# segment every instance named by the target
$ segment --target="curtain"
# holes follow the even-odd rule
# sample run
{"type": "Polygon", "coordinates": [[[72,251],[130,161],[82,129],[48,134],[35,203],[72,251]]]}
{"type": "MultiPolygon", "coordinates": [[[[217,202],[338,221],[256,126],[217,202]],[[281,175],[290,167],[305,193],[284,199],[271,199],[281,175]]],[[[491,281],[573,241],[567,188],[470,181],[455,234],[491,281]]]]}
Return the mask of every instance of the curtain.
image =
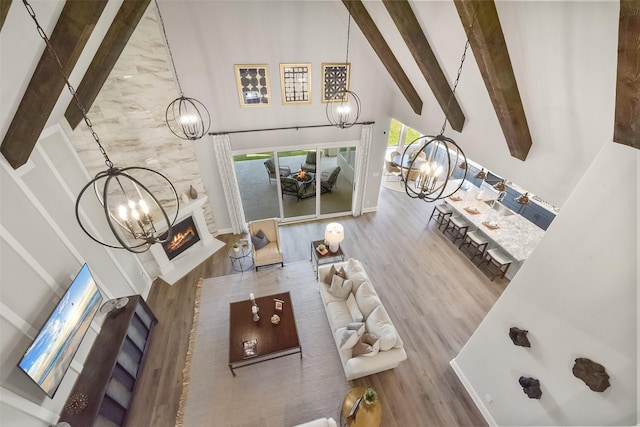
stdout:
{"type": "Polygon", "coordinates": [[[369,160],[372,138],[373,124],[362,125],[361,136],[361,143],[356,155],[355,183],[353,216],[358,216],[362,214],[364,202],[367,177],[369,172],[369,160]]]}
{"type": "Polygon", "coordinates": [[[230,139],[228,134],[214,135],[214,148],[223,189],[228,211],[231,220],[232,230],[234,234],[240,234],[246,232],[246,221],[242,204],[240,192],[231,151],[230,139]]]}

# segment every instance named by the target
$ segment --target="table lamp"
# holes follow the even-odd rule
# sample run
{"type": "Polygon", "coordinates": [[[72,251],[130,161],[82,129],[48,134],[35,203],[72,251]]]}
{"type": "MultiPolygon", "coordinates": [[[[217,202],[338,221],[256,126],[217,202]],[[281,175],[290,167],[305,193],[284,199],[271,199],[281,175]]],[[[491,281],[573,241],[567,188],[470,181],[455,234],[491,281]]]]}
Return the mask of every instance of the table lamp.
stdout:
{"type": "Polygon", "coordinates": [[[341,224],[337,223],[329,223],[326,228],[325,233],[325,241],[329,246],[329,250],[333,253],[337,252],[339,248],[339,244],[344,240],[344,228],[341,224]]]}

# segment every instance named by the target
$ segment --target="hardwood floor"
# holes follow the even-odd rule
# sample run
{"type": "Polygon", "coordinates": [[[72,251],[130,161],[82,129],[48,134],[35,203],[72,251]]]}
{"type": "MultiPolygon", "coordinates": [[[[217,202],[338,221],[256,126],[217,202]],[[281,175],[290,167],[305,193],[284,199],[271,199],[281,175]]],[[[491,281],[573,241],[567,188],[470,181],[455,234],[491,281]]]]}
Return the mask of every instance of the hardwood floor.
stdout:
{"type": "MultiPolygon", "coordinates": [[[[434,205],[408,198],[405,194],[382,188],[377,211],[358,217],[343,217],[338,219],[345,227],[345,241],[341,244],[347,256],[361,260],[404,342],[408,357],[398,368],[353,381],[352,386],[373,386],[378,392],[384,406],[383,426],[472,426],[487,425],[449,365],[509,282],[499,278],[493,282],[469,260],[469,256],[461,251],[431,223],[425,224],[434,205]]],[[[221,235],[219,239],[227,243],[227,248],[223,248],[171,287],[159,279],[154,283],[147,301],[159,320],[151,341],[144,370],[139,381],[127,426],[169,427],[175,425],[183,384],[183,373],[192,321],[196,286],[200,278],[223,276],[233,274],[226,249],[241,236],[221,235]]],[[[285,253],[285,264],[310,259],[310,241],[324,237],[324,226],[336,219],[280,226],[280,231],[285,253]]],[[[341,404],[342,396],[336,396],[336,405],[341,404]]]]}

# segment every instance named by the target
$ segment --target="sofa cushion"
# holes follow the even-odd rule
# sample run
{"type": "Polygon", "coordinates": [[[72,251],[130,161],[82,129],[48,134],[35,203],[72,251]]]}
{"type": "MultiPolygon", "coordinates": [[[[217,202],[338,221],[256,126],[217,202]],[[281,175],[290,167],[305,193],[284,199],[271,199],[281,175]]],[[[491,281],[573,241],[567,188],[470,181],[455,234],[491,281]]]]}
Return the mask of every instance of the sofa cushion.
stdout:
{"type": "Polygon", "coordinates": [[[332,281],[330,288],[328,290],[330,294],[338,298],[346,300],[349,295],[351,294],[351,290],[352,286],[350,281],[344,279],[338,275],[334,275],[332,281]]]}
{"type": "Polygon", "coordinates": [[[344,327],[353,321],[351,317],[348,309],[344,301],[340,301],[336,302],[332,302],[327,304],[326,308],[327,314],[330,318],[330,322],[333,326],[334,330],[344,327]]]}
{"type": "Polygon", "coordinates": [[[359,338],[357,331],[345,328],[341,328],[336,331],[337,340],[336,340],[339,345],[340,350],[350,349],[358,342],[359,338]]]}
{"type": "Polygon", "coordinates": [[[357,342],[352,349],[352,357],[356,357],[360,356],[365,357],[371,357],[376,355],[379,351],[379,338],[374,335],[369,333],[365,333],[357,342]]]}
{"type": "Polygon", "coordinates": [[[347,324],[346,328],[350,330],[355,330],[357,333],[358,337],[362,336],[365,332],[365,323],[361,322],[352,322],[348,324],[347,324]]]}
{"type": "Polygon", "coordinates": [[[344,268],[346,274],[346,278],[352,281],[353,290],[354,294],[363,282],[368,281],[368,277],[360,261],[350,258],[344,268]]]}
{"type": "Polygon", "coordinates": [[[364,318],[356,302],[354,294],[350,292],[347,298],[346,303],[351,315],[352,319],[356,322],[361,322],[365,319],[364,318]]]}
{"type": "Polygon", "coordinates": [[[251,236],[252,243],[254,246],[256,250],[262,249],[265,246],[271,242],[268,239],[264,234],[262,230],[259,230],[256,234],[251,236]]]}
{"type": "Polygon", "coordinates": [[[366,281],[361,284],[358,288],[355,294],[355,298],[361,313],[364,317],[365,320],[369,315],[376,307],[381,305],[381,302],[373,286],[370,282],[366,281]]]}
{"type": "Polygon", "coordinates": [[[380,350],[384,351],[392,349],[396,345],[398,338],[398,334],[389,317],[384,307],[382,306],[377,306],[367,318],[365,323],[367,332],[371,333],[380,337],[380,350]]]}

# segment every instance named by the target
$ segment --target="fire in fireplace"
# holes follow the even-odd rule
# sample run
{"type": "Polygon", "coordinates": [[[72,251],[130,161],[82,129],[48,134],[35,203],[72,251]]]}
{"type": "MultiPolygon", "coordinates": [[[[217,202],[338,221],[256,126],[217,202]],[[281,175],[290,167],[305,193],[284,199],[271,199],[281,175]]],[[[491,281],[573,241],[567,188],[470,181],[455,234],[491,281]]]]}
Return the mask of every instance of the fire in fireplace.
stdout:
{"type": "Polygon", "coordinates": [[[163,244],[164,249],[170,261],[200,240],[193,218],[189,216],[177,224],[173,228],[173,237],[167,242],[163,244]]]}

